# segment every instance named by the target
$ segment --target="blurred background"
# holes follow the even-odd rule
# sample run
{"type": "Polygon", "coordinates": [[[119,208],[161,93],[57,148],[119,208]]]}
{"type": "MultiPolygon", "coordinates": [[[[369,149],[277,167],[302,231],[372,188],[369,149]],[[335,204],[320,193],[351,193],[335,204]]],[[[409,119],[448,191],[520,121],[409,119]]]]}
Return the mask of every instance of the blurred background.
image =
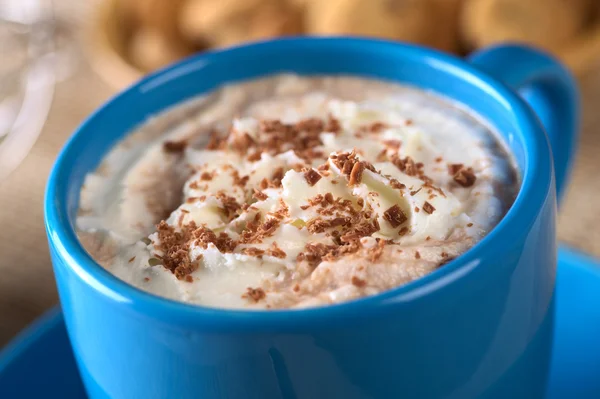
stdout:
{"type": "Polygon", "coordinates": [[[56,303],[57,299],[44,231],[42,202],[47,175],[61,146],[81,121],[110,96],[147,73],[191,54],[211,48],[221,48],[248,41],[288,35],[367,35],[422,44],[462,56],[481,47],[507,40],[529,43],[551,51],[572,70],[579,80],[583,99],[583,118],[581,142],[569,190],[561,206],[558,235],[561,241],[600,257],[600,182],[597,177],[600,166],[600,66],[600,1],[592,0],[197,0],[0,0],[0,226],[0,346],[45,310],[56,303]]]}

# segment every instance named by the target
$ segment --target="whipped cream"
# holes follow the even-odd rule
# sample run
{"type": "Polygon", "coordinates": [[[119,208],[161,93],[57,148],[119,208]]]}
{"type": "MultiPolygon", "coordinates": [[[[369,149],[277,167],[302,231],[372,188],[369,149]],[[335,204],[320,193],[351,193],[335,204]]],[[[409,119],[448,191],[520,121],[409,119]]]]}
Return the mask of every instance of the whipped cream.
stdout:
{"type": "Polygon", "coordinates": [[[305,78],[281,76],[224,88],[213,95],[173,109],[139,129],[108,155],[98,171],[88,176],[81,193],[81,208],[77,223],[81,242],[96,260],[119,277],[143,289],[170,298],[212,307],[255,308],[307,307],[335,303],[381,292],[421,277],[467,250],[496,224],[513,201],[517,185],[514,169],[489,127],[451,103],[424,92],[387,83],[351,78],[305,78]]]}

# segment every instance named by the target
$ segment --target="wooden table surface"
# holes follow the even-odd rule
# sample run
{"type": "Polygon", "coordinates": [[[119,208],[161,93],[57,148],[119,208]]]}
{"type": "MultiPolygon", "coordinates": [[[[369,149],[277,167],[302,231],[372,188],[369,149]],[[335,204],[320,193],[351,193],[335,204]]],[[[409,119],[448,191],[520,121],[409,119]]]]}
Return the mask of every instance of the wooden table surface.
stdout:
{"type": "MultiPolygon", "coordinates": [[[[47,309],[58,302],[47,246],[43,222],[42,198],[48,173],[57,153],[68,136],[87,115],[114,92],[92,72],[84,57],[80,57],[80,62],[75,73],[68,79],[58,84],[54,101],[49,118],[39,139],[29,155],[17,170],[0,184],[0,249],[0,347],[26,325],[47,309]]],[[[564,242],[600,257],[600,190],[598,171],[600,167],[600,136],[598,132],[600,124],[600,68],[596,73],[590,73],[581,82],[583,102],[583,120],[581,141],[570,186],[560,211],[559,224],[559,238],[564,242]]]]}

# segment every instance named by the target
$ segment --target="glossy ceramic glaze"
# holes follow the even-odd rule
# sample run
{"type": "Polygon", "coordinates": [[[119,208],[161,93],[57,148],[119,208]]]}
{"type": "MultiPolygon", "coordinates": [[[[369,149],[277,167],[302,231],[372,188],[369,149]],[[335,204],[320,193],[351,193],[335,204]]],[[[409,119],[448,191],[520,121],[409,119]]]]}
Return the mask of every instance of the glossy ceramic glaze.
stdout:
{"type": "MultiPolygon", "coordinates": [[[[550,368],[550,378],[545,399],[596,399],[600,398],[600,381],[597,374],[600,369],[600,347],[597,340],[600,335],[600,265],[597,260],[564,246],[558,252],[556,303],[556,315],[554,321],[554,342],[552,346],[552,364],[550,368]]],[[[36,399],[43,397],[66,399],[87,399],[75,361],[65,326],[62,312],[56,307],[37,320],[0,351],[0,398],[36,399]]]]}
{"type": "MultiPolygon", "coordinates": [[[[600,332],[600,265],[597,260],[564,246],[558,252],[555,329],[550,379],[545,399],[598,399],[600,395],[600,381],[597,377],[597,372],[600,368],[600,347],[597,343],[600,332]]],[[[37,320],[0,351],[0,398],[36,399],[49,396],[62,399],[87,399],[67,335],[62,312],[56,307],[37,320]]]]}
{"type": "MultiPolygon", "coordinates": [[[[65,320],[86,388],[92,398],[396,398],[543,397],[551,353],[556,256],[555,218],[556,208],[554,175],[549,141],[533,111],[513,90],[468,63],[432,50],[384,41],[343,38],[300,38],[259,43],[193,57],[149,77],[108,102],[77,130],[61,153],[49,179],[45,205],[47,234],[65,320]],[[133,288],[95,264],[78,243],[73,228],[80,186],[86,173],[91,172],[111,146],[145,118],[169,106],[224,84],[285,71],[303,74],[350,74],[392,80],[429,89],[468,105],[495,125],[513,152],[524,180],[517,200],[502,222],[484,239],[464,255],[422,279],[383,294],[340,305],[300,311],[245,312],[208,309],[166,300],[133,288]]],[[[525,87],[526,97],[540,114],[558,151],[559,188],[563,185],[576,131],[577,95],[572,79],[559,64],[535,50],[512,46],[491,49],[472,58],[476,66],[496,72],[515,88],[525,87]]]]}

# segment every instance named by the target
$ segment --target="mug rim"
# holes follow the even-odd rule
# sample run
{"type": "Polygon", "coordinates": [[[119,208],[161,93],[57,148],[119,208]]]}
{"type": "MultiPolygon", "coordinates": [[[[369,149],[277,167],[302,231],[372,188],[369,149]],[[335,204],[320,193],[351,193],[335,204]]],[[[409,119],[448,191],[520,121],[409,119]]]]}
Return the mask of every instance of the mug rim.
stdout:
{"type": "Polygon", "coordinates": [[[226,49],[207,51],[187,58],[147,76],[125,90],[121,91],[98,108],[79,125],[60,151],[48,178],[44,202],[44,220],[50,247],[78,277],[100,294],[141,313],[152,314],[155,318],[179,324],[199,326],[210,329],[303,328],[314,328],[317,321],[321,325],[339,325],[339,321],[355,321],[401,309],[424,299],[441,295],[443,289],[485,266],[485,258],[501,258],[509,246],[517,241],[520,234],[524,237],[535,221],[553,183],[549,142],[536,116],[526,103],[507,86],[461,59],[435,50],[416,45],[379,39],[352,37],[291,37],[250,43],[226,49]],[[140,289],[120,279],[98,264],[81,246],[69,217],[66,200],[69,184],[57,184],[67,179],[63,176],[69,168],[66,160],[73,151],[73,142],[111,108],[119,105],[135,92],[141,96],[149,86],[153,89],[168,83],[169,79],[186,73],[188,68],[199,63],[218,63],[239,53],[261,49],[277,52],[277,48],[295,46],[300,52],[303,46],[319,46],[337,48],[343,45],[355,49],[366,46],[377,45],[398,53],[400,57],[415,58],[420,63],[435,63],[436,67],[452,69],[468,84],[484,87],[488,95],[504,105],[515,118],[514,126],[522,133],[525,165],[521,173],[521,184],[517,197],[507,212],[495,227],[470,249],[445,265],[426,275],[404,285],[372,295],[341,303],[301,309],[256,310],[213,308],[168,299],[140,289]]]}

